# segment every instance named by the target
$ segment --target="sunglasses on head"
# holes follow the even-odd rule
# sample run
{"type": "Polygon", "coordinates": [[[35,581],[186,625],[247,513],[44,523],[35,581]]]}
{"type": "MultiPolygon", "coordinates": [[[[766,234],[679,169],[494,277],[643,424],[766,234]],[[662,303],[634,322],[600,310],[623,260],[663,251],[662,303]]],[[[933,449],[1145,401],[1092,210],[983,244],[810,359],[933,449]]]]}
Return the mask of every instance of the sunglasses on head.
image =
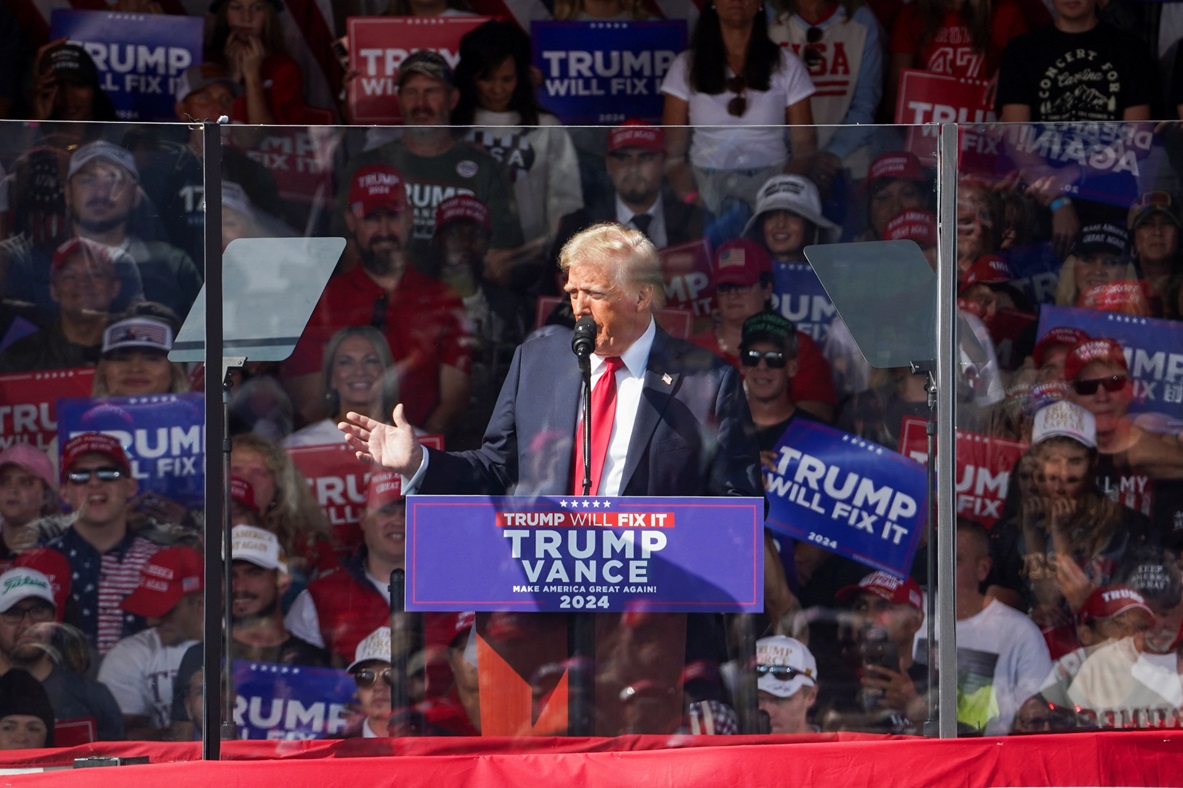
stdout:
{"type": "Polygon", "coordinates": [[[753,350],[743,351],[740,358],[743,365],[749,367],[755,367],[759,365],[760,360],[764,360],[767,366],[772,369],[780,369],[786,366],[787,361],[784,353],[780,351],[771,351],[761,352],[753,350]]]}
{"type": "Polygon", "coordinates": [[[103,468],[71,470],[67,474],[67,478],[69,482],[80,485],[88,482],[93,477],[104,482],[112,482],[123,478],[125,472],[121,469],[116,467],[101,467],[103,468]]]}
{"type": "Polygon", "coordinates": [[[376,683],[380,676],[387,686],[393,686],[393,681],[392,670],[388,667],[379,672],[372,669],[363,669],[355,671],[352,674],[358,687],[363,688],[370,688],[376,683]]]}
{"type": "Polygon", "coordinates": [[[747,108],[746,91],[746,79],[741,75],[737,75],[728,79],[726,83],[726,87],[729,92],[738,94],[728,102],[727,109],[728,113],[733,116],[739,117],[745,114],[747,108]]]}
{"type": "Polygon", "coordinates": [[[756,670],[757,674],[762,675],[771,675],[775,680],[787,682],[792,680],[799,676],[804,675],[802,672],[785,666],[757,665],[756,670]]]}
{"type": "Polygon", "coordinates": [[[1100,387],[1104,387],[1107,392],[1113,393],[1123,389],[1128,379],[1126,375],[1114,375],[1104,378],[1074,381],[1073,386],[1076,392],[1081,395],[1086,396],[1092,395],[1096,393],[1100,387]]]}

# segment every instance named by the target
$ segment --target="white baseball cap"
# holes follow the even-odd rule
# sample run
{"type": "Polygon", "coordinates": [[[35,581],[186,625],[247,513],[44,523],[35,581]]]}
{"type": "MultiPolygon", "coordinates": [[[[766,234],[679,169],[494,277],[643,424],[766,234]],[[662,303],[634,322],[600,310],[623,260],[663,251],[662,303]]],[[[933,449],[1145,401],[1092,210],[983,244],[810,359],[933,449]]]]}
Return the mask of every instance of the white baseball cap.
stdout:
{"type": "Polygon", "coordinates": [[[41,572],[27,567],[12,568],[0,576],[0,613],[6,612],[19,602],[29,598],[38,598],[44,600],[56,609],[57,605],[53,593],[52,585],[48,577],[41,572]]]}
{"type": "Polygon", "coordinates": [[[258,527],[246,525],[235,525],[232,530],[232,559],[246,561],[266,569],[275,569],[286,573],[287,569],[277,537],[269,531],[258,527]]]}
{"type": "Polygon", "coordinates": [[[389,664],[391,660],[391,651],[392,631],[390,627],[384,626],[376,629],[363,639],[356,649],[354,661],[348,666],[347,671],[351,671],[360,664],[370,661],[379,661],[389,664]]]}
{"type": "Polygon", "coordinates": [[[757,689],[782,698],[791,697],[805,685],[817,686],[817,664],[815,658],[804,644],[793,638],[785,636],[772,636],[758,640],[756,646],[756,669],[758,676],[757,689]]]}
{"type": "Polygon", "coordinates": [[[1058,436],[1071,438],[1090,448],[1096,448],[1096,427],[1094,415],[1086,409],[1067,400],[1062,400],[1046,406],[1037,411],[1034,417],[1031,444],[1035,445],[1049,438],[1058,436]]]}

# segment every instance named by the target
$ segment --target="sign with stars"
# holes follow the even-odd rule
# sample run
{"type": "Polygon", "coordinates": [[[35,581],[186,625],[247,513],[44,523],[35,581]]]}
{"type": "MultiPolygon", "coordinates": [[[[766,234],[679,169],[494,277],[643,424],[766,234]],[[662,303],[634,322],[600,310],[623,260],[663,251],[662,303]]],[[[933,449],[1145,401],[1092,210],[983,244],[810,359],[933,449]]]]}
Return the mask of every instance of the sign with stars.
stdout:
{"type": "Polygon", "coordinates": [[[1115,340],[1122,346],[1133,388],[1129,409],[1130,414],[1159,414],[1165,417],[1161,428],[1154,431],[1181,431],[1183,425],[1183,322],[1108,312],[1046,305],[1041,308],[1038,332],[1040,338],[1052,328],[1059,326],[1079,328],[1095,339],[1106,338],[1115,340]]]}
{"type": "Polygon", "coordinates": [[[765,467],[763,473],[770,510],[767,526],[798,540],[811,542],[838,554],[901,577],[907,576],[924,527],[927,477],[922,465],[889,449],[809,419],[793,419],[773,451],[773,468],[765,467]]]}
{"type": "Polygon", "coordinates": [[[763,608],[763,500],[759,498],[560,497],[536,498],[414,495],[408,498],[406,599],[408,611],[533,611],[760,612],[763,608]]]}
{"type": "Polygon", "coordinates": [[[233,663],[234,682],[237,693],[234,718],[239,738],[282,740],[338,738],[348,724],[357,687],[351,675],[343,670],[258,662],[236,659],[233,663]]]}

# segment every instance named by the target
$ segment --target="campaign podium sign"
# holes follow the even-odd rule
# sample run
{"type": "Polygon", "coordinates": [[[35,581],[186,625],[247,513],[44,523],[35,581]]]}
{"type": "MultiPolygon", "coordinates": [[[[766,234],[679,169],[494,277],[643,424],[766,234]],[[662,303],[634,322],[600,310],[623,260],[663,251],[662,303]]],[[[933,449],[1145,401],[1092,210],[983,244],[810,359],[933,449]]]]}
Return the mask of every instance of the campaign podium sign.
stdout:
{"type": "Polygon", "coordinates": [[[801,541],[807,541],[871,567],[902,577],[907,576],[926,521],[927,475],[922,465],[891,450],[806,418],[794,418],[774,448],[774,469],[764,468],[765,485],[770,505],[768,526],[801,541]]]}
{"type": "Polygon", "coordinates": [[[760,612],[763,608],[763,499],[734,497],[564,497],[414,496],[408,497],[406,607],[413,611],[622,612],[760,612]]]}
{"type": "Polygon", "coordinates": [[[402,123],[397,100],[397,83],[398,69],[404,59],[417,50],[426,49],[438,52],[454,70],[459,60],[459,42],[464,35],[488,21],[491,17],[461,16],[457,17],[348,17],[347,22],[349,49],[349,68],[358,74],[348,83],[347,100],[353,123],[364,124],[398,125],[402,123]]]}
{"type": "Polygon", "coordinates": [[[534,21],[530,29],[533,46],[533,63],[544,73],[539,100],[566,125],[593,125],[616,124],[633,118],[652,123],[661,123],[664,100],[660,87],[671,64],[686,45],[686,20],[651,21],[534,21]]]}
{"type": "Polygon", "coordinates": [[[102,91],[111,99],[119,119],[127,121],[176,121],[175,102],[177,80],[186,68],[202,61],[203,20],[198,16],[185,16],[57,9],[52,12],[49,40],[65,38],[85,49],[95,63],[102,91]]]}

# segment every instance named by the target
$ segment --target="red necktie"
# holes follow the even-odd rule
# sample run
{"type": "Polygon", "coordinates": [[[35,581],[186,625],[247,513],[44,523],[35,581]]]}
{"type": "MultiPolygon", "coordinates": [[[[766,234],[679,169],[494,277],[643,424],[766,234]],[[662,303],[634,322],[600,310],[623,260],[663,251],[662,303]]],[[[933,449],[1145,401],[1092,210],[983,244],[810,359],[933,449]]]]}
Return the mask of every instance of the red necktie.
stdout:
{"type": "MultiPolygon", "coordinates": [[[[609,357],[604,359],[604,371],[593,387],[590,406],[592,431],[591,442],[591,476],[590,493],[594,495],[599,493],[600,483],[608,449],[616,406],[616,389],[615,372],[624,366],[620,357],[609,357]]],[[[582,494],[583,468],[583,436],[582,419],[577,430],[575,458],[574,489],[575,494],[582,494]]]]}

